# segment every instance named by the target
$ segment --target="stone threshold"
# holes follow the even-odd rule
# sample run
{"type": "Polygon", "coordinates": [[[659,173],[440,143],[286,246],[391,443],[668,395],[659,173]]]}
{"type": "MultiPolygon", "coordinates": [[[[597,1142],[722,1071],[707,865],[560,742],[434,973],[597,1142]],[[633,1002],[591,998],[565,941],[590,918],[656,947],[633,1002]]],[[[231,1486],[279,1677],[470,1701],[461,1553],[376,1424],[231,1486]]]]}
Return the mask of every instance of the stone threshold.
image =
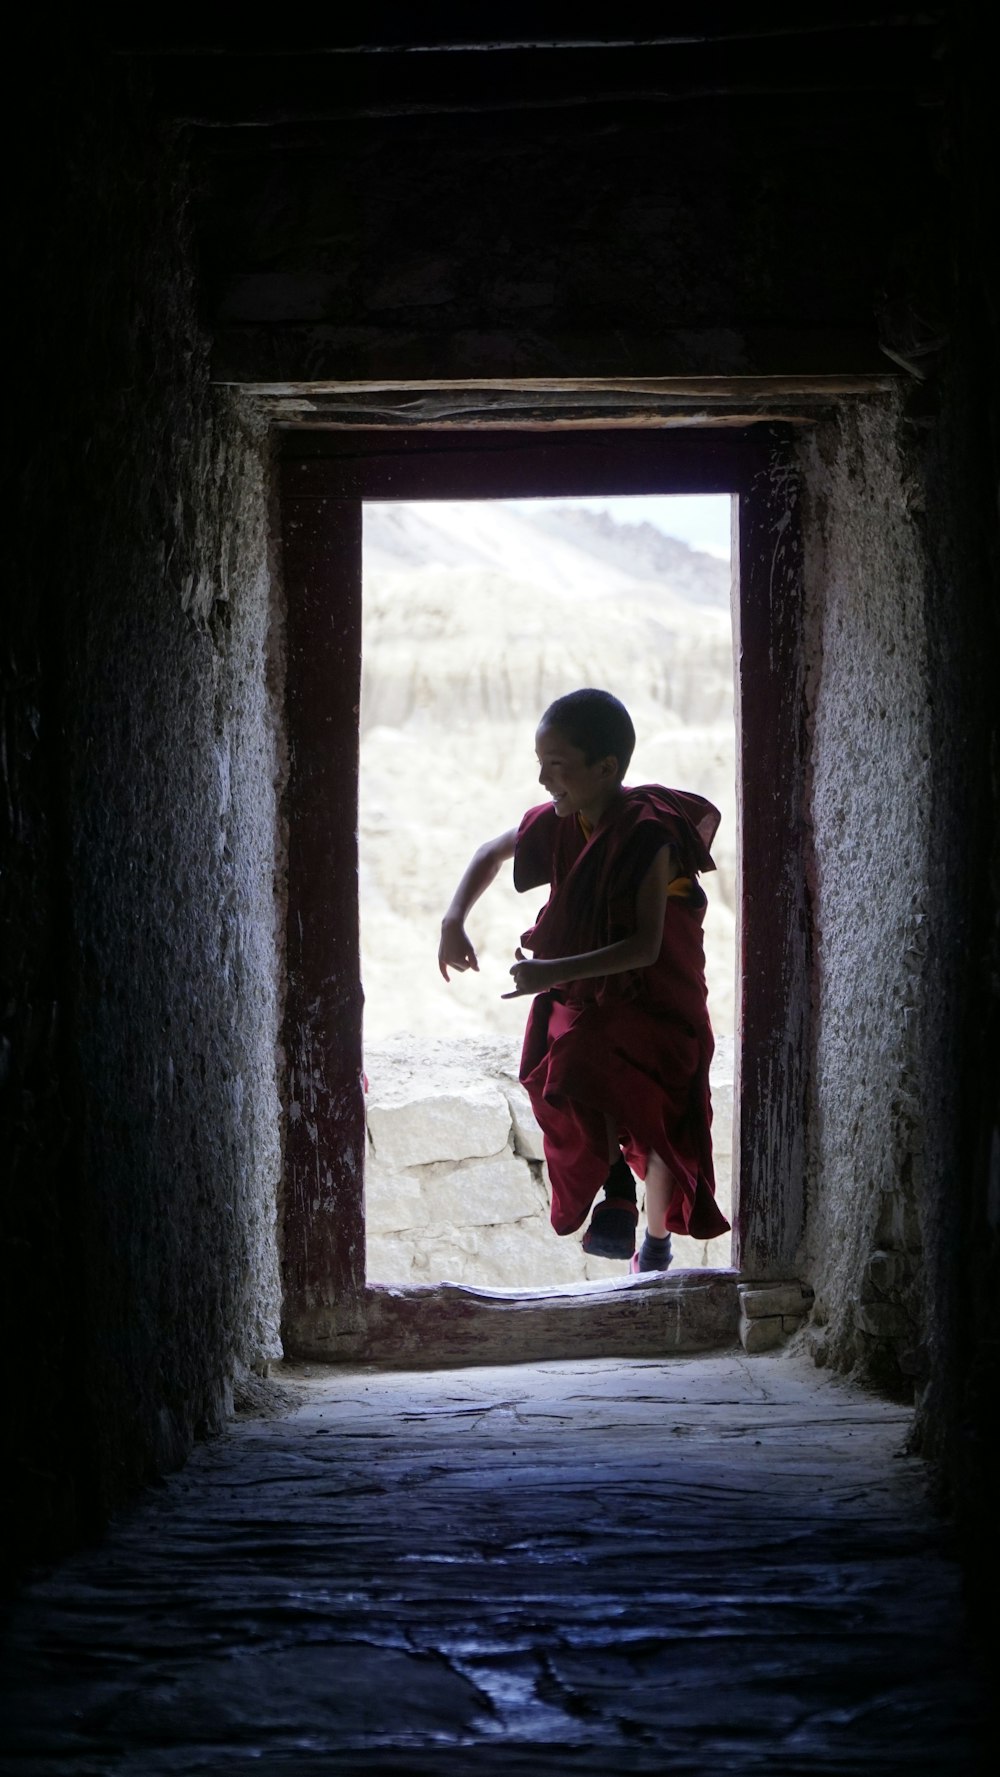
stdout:
{"type": "Polygon", "coordinates": [[[668,1356],[730,1348],[738,1342],[740,1314],[739,1272],[703,1269],[539,1289],[486,1289],[444,1282],[426,1285],[369,1284],[359,1301],[337,1311],[313,1310],[310,1323],[286,1332],[286,1348],[291,1358],[328,1363],[369,1363],[384,1367],[441,1367],[600,1356],[668,1356]]]}
{"type": "Polygon", "coordinates": [[[444,1282],[426,1285],[369,1284],[358,1301],[337,1311],[315,1310],[308,1325],[286,1332],[286,1350],[292,1361],[368,1364],[383,1368],[438,1368],[592,1357],[664,1357],[730,1349],[739,1344],[750,1354],[776,1348],[804,1323],[812,1304],[812,1289],[796,1280],[750,1280],[733,1269],[700,1269],[536,1289],[484,1288],[444,1282]]]}

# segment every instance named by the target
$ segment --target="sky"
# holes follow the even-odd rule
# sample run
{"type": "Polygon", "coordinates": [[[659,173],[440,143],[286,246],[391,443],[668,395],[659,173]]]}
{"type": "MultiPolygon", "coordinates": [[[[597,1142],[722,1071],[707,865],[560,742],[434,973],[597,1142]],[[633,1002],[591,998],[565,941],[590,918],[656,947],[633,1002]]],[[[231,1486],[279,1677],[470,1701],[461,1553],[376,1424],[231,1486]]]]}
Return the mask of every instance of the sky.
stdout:
{"type": "MultiPolygon", "coordinates": [[[[563,498],[550,503],[564,507],[568,506],[607,512],[620,523],[653,523],[667,535],[687,543],[691,548],[729,560],[730,550],[731,497],[727,495],[645,495],[641,496],[591,496],[563,498]]],[[[516,508],[532,507],[536,501],[509,501],[516,508]]]]}

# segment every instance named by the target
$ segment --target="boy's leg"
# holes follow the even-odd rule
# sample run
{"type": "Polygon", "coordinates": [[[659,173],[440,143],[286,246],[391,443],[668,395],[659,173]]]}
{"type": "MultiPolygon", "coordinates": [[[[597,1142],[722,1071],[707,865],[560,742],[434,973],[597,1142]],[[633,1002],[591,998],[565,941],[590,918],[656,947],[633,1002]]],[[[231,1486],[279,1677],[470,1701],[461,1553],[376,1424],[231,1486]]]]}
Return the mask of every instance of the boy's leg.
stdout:
{"type": "Polygon", "coordinates": [[[652,1237],[662,1239],[667,1234],[666,1221],[667,1208],[673,1191],[673,1178],[663,1159],[654,1151],[649,1152],[645,1182],[645,1209],[648,1231],[652,1237]]]}
{"type": "Polygon", "coordinates": [[[635,1250],[635,1231],[638,1215],[635,1179],[621,1153],[615,1120],[606,1115],[605,1124],[609,1169],[604,1185],[604,1196],[593,1211],[590,1224],[583,1237],[582,1246],[589,1255],[628,1260],[635,1250]]]}
{"type": "Polygon", "coordinates": [[[666,1227],[667,1208],[674,1189],[673,1177],[662,1158],[654,1151],[649,1152],[645,1182],[645,1206],[647,1230],[642,1246],[632,1261],[632,1271],[637,1272],[664,1271],[669,1267],[672,1258],[670,1237],[666,1227]]]}

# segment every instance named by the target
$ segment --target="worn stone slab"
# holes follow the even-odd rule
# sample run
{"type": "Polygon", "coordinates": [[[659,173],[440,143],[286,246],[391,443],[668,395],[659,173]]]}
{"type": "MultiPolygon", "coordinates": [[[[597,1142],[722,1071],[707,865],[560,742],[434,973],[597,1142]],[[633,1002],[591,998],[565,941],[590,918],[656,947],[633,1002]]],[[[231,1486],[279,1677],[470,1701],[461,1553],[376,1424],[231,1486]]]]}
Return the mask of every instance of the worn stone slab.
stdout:
{"type": "Polygon", "coordinates": [[[377,1159],[386,1169],[399,1170],[411,1166],[493,1155],[505,1149],[512,1122],[506,1099],[496,1084],[486,1079],[458,1079],[439,1086],[432,1080],[424,1083],[402,1079],[380,1080],[371,1086],[367,1106],[368,1131],[377,1159]]]}
{"type": "Polygon", "coordinates": [[[457,1166],[440,1165],[421,1169],[421,1187],[427,1225],[432,1228],[458,1227],[473,1228],[488,1225],[510,1225],[523,1218],[543,1216],[547,1222],[547,1199],[540,1182],[534,1177],[526,1160],[505,1149],[502,1153],[483,1158],[468,1160],[457,1166]]]}
{"type": "MultiPolygon", "coordinates": [[[[370,1236],[368,1242],[368,1276],[371,1284],[422,1284],[441,1283],[476,1286],[485,1270],[494,1281],[490,1288],[547,1290],[561,1283],[568,1288],[581,1280],[577,1248],[566,1242],[540,1243],[533,1222],[522,1221],[503,1226],[483,1225],[466,1229],[428,1230],[415,1240],[411,1230],[401,1235],[370,1236]]],[[[626,1269],[621,1263],[612,1269],[620,1276],[626,1269]]]]}
{"type": "Polygon", "coordinates": [[[515,1153],[533,1161],[545,1161],[542,1131],[534,1115],[526,1089],[517,1082],[503,1078],[500,1083],[511,1113],[515,1153]]]}
{"type": "Polygon", "coordinates": [[[781,1345],[786,1335],[781,1315],[762,1317],[751,1319],[742,1314],[740,1319],[739,1328],[740,1339],[744,1349],[749,1355],[758,1354],[772,1350],[781,1345]]]}
{"type": "Polygon", "coordinates": [[[487,1225],[512,1225],[523,1219],[544,1217],[547,1207],[545,1192],[525,1161],[506,1148],[496,1155],[460,1162],[444,1162],[403,1172],[391,1171],[374,1160],[366,1167],[366,1226],[374,1236],[410,1231],[414,1243],[487,1225]]]}
{"type": "Polygon", "coordinates": [[[740,1285],[740,1302],[743,1313],[750,1319],[774,1315],[803,1315],[807,1312],[811,1298],[798,1283],[753,1287],[740,1285]]]}
{"type": "MultiPolygon", "coordinates": [[[[543,1246],[531,1222],[520,1222],[510,1227],[483,1227],[477,1230],[477,1247],[475,1268],[471,1267],[459,1281],[475,1285],[485,1267],[503,1288],[541,1290],[564,1284],[566,1288],[577,1284],[580,1278],[579,1253],[575,1242],[558,1239],[553,1233],[543,1246]]],[[[619,1265],[616,1270],[621,1274],[625,1266],[619,1265]]]]}
{"type": "Polygon", "coordinates": [[[380,1164],[376,1157],[370,1156],[365,1167],[365,1223],[368,1240],[422,1227],[425,1219],[425,1206],[419,1177],[404,1170],[393,1170],[380,1164]]]}
{"type": "Polygon", "coordinates": [[[103,1547],[87,1550],[30,1589],[8,1619],[1,1694],[6,1766],[19,1777],[349,1777],[501,1777],[723,1772],[729,1777],[976,1777],[979,1691],[962,1623],[959,1574],[929,1507],[922,1466],[904,1451],[912,1415],[785,1355],[761,1363],[737,1354],[707,1359],[553,1362],[460,1372],[286,1369],[300,1403],[288,1418],[248,1420],[197,1451],[191,1462],[118,1522],[103,1547]]]}
{"type": "Polygon", "coordinates": [[[482,1226],[439,1233],[430,1231],[415,1240],[411,1229],[399,1234],[369,1235],[367,1243],[367,1274],[371,1285],[451,1284],[476,1286],[485,1267],[497,1282],[490,1287],[517,1290],[549,1290],[561,1283],[568,1288],[580,1282],[577,1253],[564,1244],[551,1253],[541,1246],[531,1225],[519,1222],[509,1226],[482,1226]]]}

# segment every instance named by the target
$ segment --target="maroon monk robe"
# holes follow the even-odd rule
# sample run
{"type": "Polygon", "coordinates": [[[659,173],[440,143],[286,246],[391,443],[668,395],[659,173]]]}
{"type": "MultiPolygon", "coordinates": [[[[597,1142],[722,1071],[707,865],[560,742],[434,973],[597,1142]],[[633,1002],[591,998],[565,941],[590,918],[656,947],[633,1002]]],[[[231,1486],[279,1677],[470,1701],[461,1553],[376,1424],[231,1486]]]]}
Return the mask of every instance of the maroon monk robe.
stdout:
{"type": "Polygon", "coordinates": [[[582,1225],[608,1172],[605,1114],[613,1118],[627,1163],[643,1179],[650,1150],[662,1156],[676,1183],[667,1214],[667,1229],[705,1241],[729,1229],[714,1199],[709,1071],[714,1044],[707,1007],[702,930],[706,901],[696,872],[715,869],[708,849],[720,820],[717,810],[701,797],[650,784],[622,791],[588,838],[576,818],[559,818],[550,803],[528,811],[520,824],[514,858],[514,885],[522,891],[550,883],[550,899],[521,943],[539,959],[591,952],[635,933],[635,895],[658,850],[669,844],[680,875],[668,894],[660,956],[650,967],[562,984],[533,998],[525,1035],[520,1073],[542,1131],[552,1190],[551,1221],[558,1234],[570,1234],[582,1225]]]}

